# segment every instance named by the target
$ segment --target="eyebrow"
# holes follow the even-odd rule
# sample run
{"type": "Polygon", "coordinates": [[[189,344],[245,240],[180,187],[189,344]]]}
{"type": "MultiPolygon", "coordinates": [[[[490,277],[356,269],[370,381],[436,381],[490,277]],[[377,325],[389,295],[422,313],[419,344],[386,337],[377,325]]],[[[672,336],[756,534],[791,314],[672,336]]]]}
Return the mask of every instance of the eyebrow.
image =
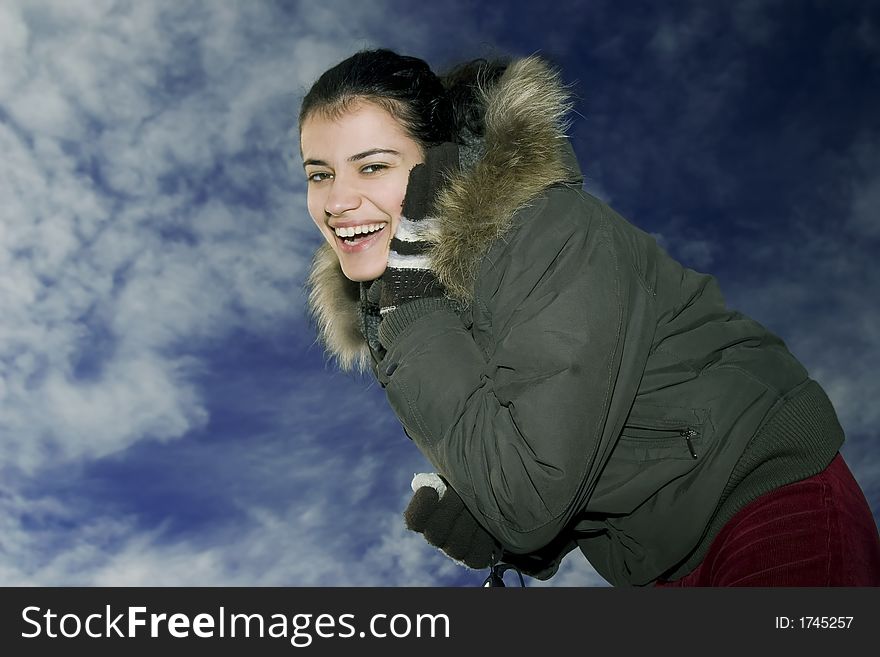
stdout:
{"type": "MultiPolygon", "coordinates": [[[[399,152],[395,150],[386,148],[374,148],[351,156],[346,160],[349,162],[355,162],[377,154],[390,154],[400,156],[399,152]]],[[[328,166],[324,160],[310,159],[303,162],[304,167],[311,165],[322,166],[328,166]]]]}

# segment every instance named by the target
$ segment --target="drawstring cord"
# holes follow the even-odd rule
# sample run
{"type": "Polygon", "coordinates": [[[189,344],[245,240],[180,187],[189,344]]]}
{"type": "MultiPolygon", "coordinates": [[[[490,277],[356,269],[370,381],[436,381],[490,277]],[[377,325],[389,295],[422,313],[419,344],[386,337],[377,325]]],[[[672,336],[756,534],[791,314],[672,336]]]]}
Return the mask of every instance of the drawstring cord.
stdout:
{"type": "Polygon", "coordinates": [[[501,562],[496,563],[493,554],[492,563],[490,569],[490,573],[484,581],[481,587],[506,587],[503,579],[503,575],[507,570],[512,569],[519,575],[520,587],[525,587],[524,579],[522,573],[515,565],[501,562]]]}

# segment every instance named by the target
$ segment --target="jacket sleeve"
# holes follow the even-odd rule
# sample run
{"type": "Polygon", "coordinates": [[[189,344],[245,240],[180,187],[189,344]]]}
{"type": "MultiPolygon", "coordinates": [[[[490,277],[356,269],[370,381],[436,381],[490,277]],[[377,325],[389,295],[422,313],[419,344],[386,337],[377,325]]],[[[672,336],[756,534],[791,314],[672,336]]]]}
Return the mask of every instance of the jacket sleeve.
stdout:
{"type": "Polygon", "coordinates": [[[479,342],[450,307],[434,302],[398,318],[395,326],[382,327],[388,350],[377,371],[391,406],[418,447],[455,488],[477,519],[512,553],[527,554],[548,546],[585,506],[634,401],[654,331],[652,295],[641,280],[631,257],[614,237],[610,213],[570,188],[554,188],[515,218],[515,229],[488,251],[477,280],[474,303],[485,309],[480,330],[492,337],[479,342]]]}

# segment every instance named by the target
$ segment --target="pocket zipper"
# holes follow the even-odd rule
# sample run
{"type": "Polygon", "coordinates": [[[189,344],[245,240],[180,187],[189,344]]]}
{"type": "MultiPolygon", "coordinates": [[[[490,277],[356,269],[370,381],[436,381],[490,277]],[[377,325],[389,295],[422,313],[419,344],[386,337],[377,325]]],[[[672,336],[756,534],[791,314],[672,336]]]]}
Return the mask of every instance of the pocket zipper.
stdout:
{"type": "Polygon", "coordinates": [[[698,432],[692,428],[688,427],[678,428],[673,427],[667,428],[660,428],[652,426],[637,425],[629,424],[623,428],[629,427],[636,429],[660,432],[676,432],[680,436],[684,438],[690,454],[693,459],[699,458],[693,446],[692,440],[698,436],[698,432]]]}
{"type": "Polygon", "coordinates": [[[692,443],[692,438],[695,438],[697,436],[697,432],[695,430],[688,427],[689,428],[682,429],[680,433],[684,437],[689,450],[691,455],[694,460],[698,458],[692,443]]]}

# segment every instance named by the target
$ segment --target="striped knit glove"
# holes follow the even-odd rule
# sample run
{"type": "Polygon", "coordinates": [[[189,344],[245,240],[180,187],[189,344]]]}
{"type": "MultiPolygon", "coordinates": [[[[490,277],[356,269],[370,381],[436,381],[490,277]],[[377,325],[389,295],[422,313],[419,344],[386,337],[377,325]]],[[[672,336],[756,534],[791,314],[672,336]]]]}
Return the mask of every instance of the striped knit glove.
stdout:
{"type": "Polygon", "coordinates": [[[437,193],[448,175],[459,171],[458,145],[451,143],[444,143],[428,150],[424,164],[417,165],[410,171],[407,189],[399,224],[391,241],[387,268],[382,276],[380,312],[383,317],[404,303],[417,299],[443,296],[443,287],[432,269],[427,252],[429,244],[425,236],[436,226],[437,220],[432,214],[437,193]]]}

